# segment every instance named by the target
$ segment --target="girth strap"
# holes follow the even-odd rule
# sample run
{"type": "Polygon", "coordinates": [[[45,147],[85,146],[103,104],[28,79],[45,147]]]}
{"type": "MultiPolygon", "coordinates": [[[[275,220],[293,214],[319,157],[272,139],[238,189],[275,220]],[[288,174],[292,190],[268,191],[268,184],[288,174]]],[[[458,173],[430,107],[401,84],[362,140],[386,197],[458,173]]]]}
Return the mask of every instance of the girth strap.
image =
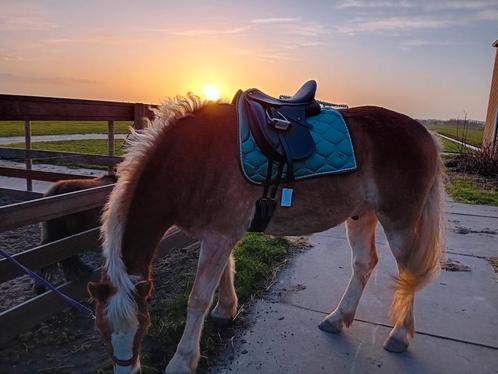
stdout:
{"type": "MultiPolygon", "coordinates": [[[[248,122],[251,134],[259,148],[268,159],[267,173],[262,197],[256,201],[256,210],[249,231],[264,231],[268,224],[277,205],[275,198],[283,178],[284,167],[286,167],[285,179],[289,185],[294,181],[294,162],[304,160],[312,156],[316,149],[316,145],[311,133],[312,126],[306,121],[307,117],[319,114],[321,110],[319,103],[315,101],[316,82],[310,80],[291,99],[276,99],[269,96],[256,89],[252,89],[245,92],[238,92],[236,96],[237,110],[242,112],[248,122]],[[273,162],[278,163],[278,172],[275,179],[273,179],[273,162]]],[[[285,191],[285,203],[283,199],[282,205],[286,207],[292,206],[289,191],[285,191]]]]}

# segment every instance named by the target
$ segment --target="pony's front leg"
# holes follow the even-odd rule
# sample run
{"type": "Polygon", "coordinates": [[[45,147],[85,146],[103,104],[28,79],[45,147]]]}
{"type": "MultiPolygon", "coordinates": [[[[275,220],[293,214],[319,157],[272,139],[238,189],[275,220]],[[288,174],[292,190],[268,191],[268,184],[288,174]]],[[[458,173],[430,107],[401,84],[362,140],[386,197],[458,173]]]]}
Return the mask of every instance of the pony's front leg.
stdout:
{"type": "Polygon", "coordinates": [[[331,313],[320,323],[319,328],[324,331],[334,333],[339,333],[342,329],[343,325],[349,326],[353,321],[360,298],[372,271],[377,263],[377,257],[375,245],[375,231],[377,220],[376,213],[372,210],[360,215],[357,220],[349,219],[346,224],[348,237],[352,251],[352,264],[353,272],[346,290],[337,308],[331,313]]]}
{"type": "Polygon", "coordinates": [[[213,309],[210,314],[213,321],[219,325],[225,325],[231,322],[235,317],[237,313],[238,301],[234,285],[235,265],[233,255],[230,256],[223,273],[219,284],[217,305],[213,309]]]}
{"type": "Polygon", "coordinates": [[[197,271],[193,287],[188,301],[186,325],[183,334],[176,351],[172,359],[166,368],[164,373],[194,373],[200,356],[200,351],[199,342],[205,316],[212,299],[214,291],[219,283],[222,273],[226,266],[232,248],[239,238],[234,238],[229,236],[216,234],[209,234],[206,238],[202,240],[197,271]]]}

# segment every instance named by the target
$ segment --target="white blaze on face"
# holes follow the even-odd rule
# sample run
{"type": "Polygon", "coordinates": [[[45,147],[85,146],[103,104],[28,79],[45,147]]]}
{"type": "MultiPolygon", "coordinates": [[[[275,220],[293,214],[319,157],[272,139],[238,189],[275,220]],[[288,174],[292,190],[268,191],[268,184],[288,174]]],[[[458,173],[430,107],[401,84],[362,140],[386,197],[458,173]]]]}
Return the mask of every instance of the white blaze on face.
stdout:
{"type": "MultiPolygon", "coordinates": [[[[136,332],[138,326],[131,326],[125,331],[117,331],[112,333],[111,338],[112,345],[113,351],[113,356],[119,360],[126,361],[132,358],[133,354],[133,343],[136,332]]],[[[137,370],[140,366],[138,362],[134,367],[130,366],[120,366],[116,364],[114,366],[114,374],[128,374],[138,372],[137,370]]]]}

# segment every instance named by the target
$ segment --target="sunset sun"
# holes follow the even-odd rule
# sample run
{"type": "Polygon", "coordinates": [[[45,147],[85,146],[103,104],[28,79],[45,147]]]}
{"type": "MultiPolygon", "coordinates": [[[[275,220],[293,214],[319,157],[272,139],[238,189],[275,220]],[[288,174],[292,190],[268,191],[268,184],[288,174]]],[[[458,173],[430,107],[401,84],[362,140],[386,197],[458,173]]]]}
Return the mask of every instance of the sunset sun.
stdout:
{"type": "Polygon", "coordinates": [[[218,86],[212,84],[208,84],[204,86],[204,88],[203,92],[205,96],[208,100],[215,101],[219,99],[220,97],[220,91],[218,87],[218,86]]]}

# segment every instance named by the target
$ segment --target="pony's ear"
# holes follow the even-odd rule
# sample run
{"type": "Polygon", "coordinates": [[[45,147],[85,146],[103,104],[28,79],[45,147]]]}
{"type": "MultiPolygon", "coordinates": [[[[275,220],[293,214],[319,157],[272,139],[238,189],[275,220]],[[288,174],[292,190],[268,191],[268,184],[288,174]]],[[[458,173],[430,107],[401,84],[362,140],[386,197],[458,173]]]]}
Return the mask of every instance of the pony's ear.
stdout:
{"type": "Polygon", "coordinates": [[[152,289],[152,281],[150,280],[146,281],[145,281],[137,283],[135,287],[136,287],[137,295],[142,298],[147,298],[150,296],[152,289]]]}
{"type": "Polygon", "coordinates": [[[105,302],[113,292],[113,290],[112,286],[108,283],[93,282],[89,282],[87,285],[87,290],[90,295],[93,299],[97,300],[100,302],[105,302]]]}

